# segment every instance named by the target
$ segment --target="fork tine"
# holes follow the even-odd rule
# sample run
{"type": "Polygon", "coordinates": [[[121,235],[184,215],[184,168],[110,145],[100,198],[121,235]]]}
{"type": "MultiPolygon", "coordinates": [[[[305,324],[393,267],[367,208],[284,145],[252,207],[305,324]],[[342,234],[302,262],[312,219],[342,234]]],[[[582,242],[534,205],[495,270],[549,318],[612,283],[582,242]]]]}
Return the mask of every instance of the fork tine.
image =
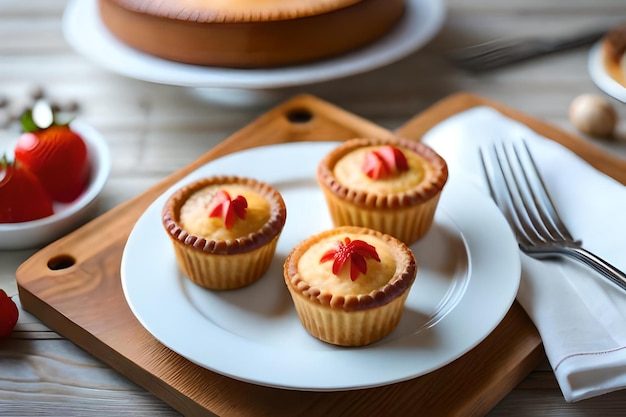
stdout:
{"type": "Polygon", "coordinates": [[[604,36],[606,29],[584,32],[578,31],[570,36],[559,38],[547,38],[529,37],[516,39],[506,38],[496,39],[453,51],[449,55],[452,60],[459,67],[475,72],[480,72],[493,69],[552,52],[562,51],[568,49],[593,43],[604,36]],[[493,48],[499,51],[497,59],[489,57],[493,48]]]}
{"type": "Polygon", "coordinates": [[[510,52],[501,48],[496,50],[488,51],[479,56],[474,57],[464,62],[469,67],[471,66],[477,68],[490,68],[499,66],[501,63],[506,62],[510,59],[510,52]]]}
{"type": "Polygon", "coordinates": [[[478,71],[478,72],[495,68],[505,65],[521,61],[538,53],[541,48],[542,42],[532,39],[523,39],[525,40],[501,38],[493,40],[454,51],[450,55],[451,59],[459,66],[466,69],[478,71]]]}
{"type": "Polygon", "coordinates": [[[492,196],[505,215],[515,231],[520,243],[531,246],[539,241],[545,244],[566,241],[577,244],[574,240],[562,221],[548,193],[535,161],[526,142],[522,140],[522,145],[510,144],[508,146],[502,143],[493,145],[489,157],[491,165],[496,167],[489,170],[486,162],[485,151],[481,150],[481,157],[492,196]]]}
{"type": "Polygon", "coordinates": [[[514,195],[511,191],[510,184],[506,180],[507,175],[498,153],[497,145],[494,145],[488,149],[480,148],[480,156],[492,199],[494,200],[507,220],[515,234],[518,241],[524,245],[531,245],[533,232],[526,227],[527,222],[520,222],[518,206],[514,200],[514,195]]]}
{"type": "Polygon", "coordinates": [[[520,170],[527,185],[533,200],[537,208],[537,212],[550,235],[558,239],[562,239],[570,241],[574,240],[561,218],[548,192],[544,182],[539,172],[534,158],[525,140],[521,142],[523,146],[514,147],[515,156],[521,169],[520,170]],[[522,156],[520,148],[522,148],[524,156],[522,156]]]}
{"type": "Polygon", "coordinates": [[[546,225],[546,217],[541,208],[540,202],[537,197],[536,193],[532,191],[533,188],[527,174],[524,169],[518,152],[513,144],[508,150],[503,143],[501,147],[501,157],[497,160],[504,172],[505,165],[509,175],[504,177],[507,184],[507,191],[511,194],[511,198],[514,203],[513,206],[520,221],[531,241],[538,240],[544,243],[556,240],[551,228],[546,225]]]}
{"type": "Polygon", "coordinates": [[[459,49],[453,52],[453,56],[460,59],[472,60],[479,59],[484,56],[489,56],[494,53],[505,51],[515,45],[515,42],[507,41],[499,39],[495,39],[489,41],[469,46],[462,49],[459,49]]]}
{"type": "Polygon", "coordinates": [[[541,236],[546,232],[541,227],[541,223],[537,219],[537,215],[528,204],[523,185],[518,179],[519,173],[519,166],[512,164],[507,146],[503,143],[493,145],[493,152],[497,174],[501,180],[500,195],[500,200],[506,204],[514,225],[518,231],[518,237],[522,235],[524,244],[531,245],[538,240],[544,242],[547,240],[541,236]]]}
{"type": "Polygon", "coordinates": [[[464,69],[479,71],[497,67],[507,62],[511,54],[510,45],[500,45],[497,41],[493,41],[482,44],[466,48],[468,49],[453,52],[450,56],[452,61],[457,65],[464,69]]]}

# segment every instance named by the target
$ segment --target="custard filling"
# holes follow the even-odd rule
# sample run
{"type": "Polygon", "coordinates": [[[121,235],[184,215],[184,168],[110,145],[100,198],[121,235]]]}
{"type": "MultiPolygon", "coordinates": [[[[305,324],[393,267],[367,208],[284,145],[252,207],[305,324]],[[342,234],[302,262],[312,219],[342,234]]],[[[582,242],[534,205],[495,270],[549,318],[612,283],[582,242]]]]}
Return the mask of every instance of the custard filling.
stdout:
{"type": "Polygon", "coordinates": [[[350,295],[368,294],[375,290],[382,288],[390,282],[396,274],[397,266],[394,255],[386,243],[378,237],[370,235],[337,234],[324,238],[313,244],[304,252],[297,264],[298,273],[303,281],[322,292],[326,292],[341,296],[350,295]],[[350,267],[346,264],[336,276],[332,270],[332,262],[319,262],[325,253],[336,245],[338,241],[342,241],[347,237],[353,240],[362,240],[375,247],[380,259],[380,263],[372,259],[367,259],[367,273],[352,281],[350,277],[350,267]]]}
{"type": "Polygon", "coordinates": [[[408,170],[383,179],[372,179],[365,174],[362,169],[363,163],[368,152],[380,146],[368,146],[356,149],[346,154],[338,160],[333,169],[333,174],[338,181],[343,184],[349,184],[350,188],[355,190],[382,195],[399,193],[416,187],[423,182],[427,174],[427,170],[428,162],[419,155],[404,148],[401,148],[406,157],[409,166],[408,170]]]}
{"type": "Polygon", "coordinates": [[[208,186],[192,194],[180,209],[180,223],[183,229],[192,234],[211,240],[228,240],[246,236],[261,229],[270,220],[270,204],[265,197],[249,188],[241,185],[231,184],[229,185],[218,185],[208,186]],[[226,228],[222,217],[209,217],[209,208],[213,199],[221,188],[234,197],[240,195],[246,199],[248,205],[245,219],[237,219],[231,229],[226,228]]]}

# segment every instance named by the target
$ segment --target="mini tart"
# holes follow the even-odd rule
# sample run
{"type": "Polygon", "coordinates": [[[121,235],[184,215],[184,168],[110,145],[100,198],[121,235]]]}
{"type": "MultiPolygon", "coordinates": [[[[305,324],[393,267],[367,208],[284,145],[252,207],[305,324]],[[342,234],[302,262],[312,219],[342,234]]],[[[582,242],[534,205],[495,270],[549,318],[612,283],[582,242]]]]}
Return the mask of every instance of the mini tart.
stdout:
{"type": "Polygon", "coordinates": [[[626,87],[626,24],[623,24],[609,31],[602,41],[602,57],[605,69],[610,76],[622,85],[626,87]]]}
{"type": "Polygon", "coordinates": [[[327,343],[343,346],[361,346],[370,344],[383,338],[396,328],[401,318],[406,300],[417,273],[417,266],[413,253],[404,243],[393,237],[368,228],[345,226],[318,233],[301,242],[290,252],[284,264],[284,277],[298,315],[302,324],[311,335],[327,343]],[[332,272],[333,262],[319,262],[324,253],[346,239],[366,241],[375,248],[381,261],[367,259],[367,271],[352,281],[349,275],[349,265],[344,265],[337,275],[332,272]]]}
{"type": "Polygon", "coordinates": [[[294,65],[335,56],[371,43],[390,31],[404,14],[405,0],[216,0],[212,1],[196,0],[159,1],[145,0],[99,0],[99,13],[104,24],[115,37],[133,48],[165,59],[192,64],[222,67],[255,68],[294,65]]]}
{"type": "Polygon", "coordinates": [[[413,243],[425,235],[431,227],[442,189],[447,182],[448,172],[446,161],[429,147],[422,143],[401,138],[391,139],[352,139],[332,150],[318,165],[317,180],[325,196],[330,214],[335,226],[350,225],[368,227],[396,237],[409,245],[413,243]],[[403,152],[408,162],[408,170],[383,179],[371,179],[364,173],[362,168],[367,152],[390,144],[403,152]]]}
{"type": "Polygon", "coordinates": [[[173,245],[179,267],[188,278],[200,286],[210,289],[232,289],[244,287],[259,279],[267,270],[273,258],[278,240],[286,220],[286,206],[279,192],[267,184],[253,179],[230,176],[216,176],[196,181],[174,192],[167,200],[162,211],[162,223],[173,245]],[[233,196],[241,195],[246,198],[248,206],[245,219],[237,219],[230,229],[225,228],[223,217],[210,217],[208,208],[219,190],[225,190],[233,196]]]}

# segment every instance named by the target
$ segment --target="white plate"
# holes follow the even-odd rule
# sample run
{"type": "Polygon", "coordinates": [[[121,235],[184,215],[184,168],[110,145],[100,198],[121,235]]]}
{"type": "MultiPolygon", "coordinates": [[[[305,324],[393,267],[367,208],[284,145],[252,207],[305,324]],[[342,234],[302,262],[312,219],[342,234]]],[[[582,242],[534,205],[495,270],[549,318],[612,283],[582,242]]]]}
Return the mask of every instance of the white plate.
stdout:
{"type": "Polygon", "coordinates": [[[370,46],[334,59],[325,60],[306,65],[268,69],[230,69],[192,65],[165,60],[130,48],[115,38],[106,28],[101,21],[97,10],[97,0],[71,0],[65,11],[63,21],[63,30],[66,41],[79,53],[104,68],[128,77],[163,84],[193,87],[219,87],[257,89],[275,88],[315,83],[365,72],[394,62],[413,52],[425,44],[438,32],[445,18],[445,6],[443,0],[408,0],[406,15],[393,31],[370,46]]]}
{"type": "Polygon", "coordinates": [[[603,60],[602,53],[602,41],[598,41],[590,50],[588,60],[588,71],[593,82],[602,90],[609,95],[622,102],[626,102],[626,88],[609,75],[606,70],[603,60]]]}
{"type": "Polygon", "coordinates": [[[436,370],[464,354],[483,340],[498,324],[509,309],[516,295],[520,277],[520,261],[516,244],[507,224],[491,200],[469,184],[451,179],[444,190],[433,228],[422,241],[412,246],[419,266],[418,275],[409,295],[404,314],[398,327],[383,340],[363,348],[342,348],[323,343],[308,334],[298,320],[282,275],[282,265],[287,254],[297,243],[312,234],[331,227],[323,196],[314,179],[317,163],[337,142],[284,144],[255,148],[215,160],[195,171],[156,200],[139,219],[129,237],[123,254],[121,270],[123,291],[132,311],[147,330],[167,347],[201,366],[236,379],[274,387],[305,390],[343,390],[378,386],[408,379],[436,370]],[[193,284],[178,271],[173,250],[160,221],[161,208],[168,195],[183,184],[211,174],[234,174],[253,177],[266,181],[279,189],[287,204],[287,222],[279,241],[275,259],[266,275],[250,286],[240,290],[221,292],[207,291],[193,284]]]}

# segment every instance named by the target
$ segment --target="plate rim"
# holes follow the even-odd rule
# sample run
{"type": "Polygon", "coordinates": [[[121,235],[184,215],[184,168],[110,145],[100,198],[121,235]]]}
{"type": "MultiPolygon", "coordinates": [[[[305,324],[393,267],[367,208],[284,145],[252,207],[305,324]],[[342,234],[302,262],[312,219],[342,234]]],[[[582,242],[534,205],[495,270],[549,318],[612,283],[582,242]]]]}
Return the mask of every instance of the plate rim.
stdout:
{"type": "Polygon", "coordinates": [[[189,87],[209,87],[259,89],[281,88],[315,83],[358,74],[390,64],[407,56],[427,44],[439,31],[443,25],[446,15],[446,0],[406,0],[409,12],[398,28],[374,43],[361,49],[336,58],[318,61],[307,65],[270,69],[234,69],[199,66],[170,61],[136,51],[117,40],[106,29],[97,14],[96,0],[70,0],[64,12],[62,23],[63,34],[66,41],[74,50],[103,68],[128,77],[150,82],[189,87]],[[134,70],[134,64],[146,62],[145,70],[140,71],[134,70]],[[99,44],[95,49],[91,43],[95,40],[99,44]],[[98,52],[104,47],[108,52],[103,54],[98,52]]]}
{"type": "MultiPolygon", "coordinates": [[[[197,354],[190,354],[188,348],[180,348],[177,341],[166,340],[147,323],[146,317],[133,302],[133,294],[129,293],[126,269],[129,262],[128,252],[140,224],[145,221],[151,210],[156,211],[165,198],[176,188],[202,174],[213,165],[229,162],[234,158],[245,157],[252,153],[277,152],[281,149],[296,152],[299,147],[316,147],[319,154],[326,152],[338,143],[334,142],[301,142],[275,145],[266,145],[230,154],[207,163],[173,185],[146,209],[134,227],[124,248],[121,267],[122,289],[132,312],[149,333],[166,346],[200,366],[229,377],[251,383],[285,389],[294,389],[310,391],[334,391],[367,388],[385,385],[414,378],[441,368],[469,351],[485,339],[500,323],[514,302],[520,282],[521,270],[521,263],[518,250],[513,235],[504,218],[493,202],[476,187],[457,178],[447,184],[441,199],[444,209],[448,196],[456,190],[464,190],[472,196],[471,201],[480,201],[481,209],[489,211],[490,233],[495,227],[503,241],[491,249],[500,250],[500,259],[506,259],[507,264],[505,268],[500,265],[497,272],[509,274],[509,279],[502,279],[496,282],[502,292],[497,300],[497,314],[493,314],[489,317],[481,317],[480,330],[476,330],[477,335],[470,341],[438,361],[435,366],[421,366],[419,371],[406,372],[407,363],[397,363],[401,358],[409,362],[409,368],[417,364],[422,356],[433,357],[433,353],[411,350],[404,351],[402,342],[392,341],[382,349],[375,348],[384,351],[388,348],[395,352],[393,356],[388,355],[384,358],[403,368],[401,372],[385,378],[369,375],[362,370],[354,370],[359,383],[349,378],[341,382],[333,381],[319,381],[319,375],[312,376],[309,381],[294,381],[292,376],[289,382],[275,374],[267,376],[257,370],[251,375],[249,369],[244,368],[251,363],[244,360],[237,364],[228,364],[208,365],[205,360],[198,360],[197,354]],[[483,198],[476,198],[475,193],[479,193],[483,198]]],[[[372,349],[365,347],[356,349],[337,348],[325,351],[316,351],[315,356],[319,359],[349,359],[350,363],[372,359],[372,349]]],[[[472,273],[485,267],[475,260],[467,247],[468,254],[470,281],[474,286],[468,285],[473,292],[486,290],[472,273]]],[[[468,219],[463,219],[462,237],[466,244],[475,246],[476,233],[483,225],[472,225],[468,234],[468,219]]],[[[456,317],[460,303],[469,302],[464,294],[456,307],[432,327],[442,329],[441,324],[456,317]]],[[[276,359],[273,348],[256,344],[258,356],[276,359]]],[[[224,338],[222,343],[241,343],[242,337],[222,332],[219,337],[224,338]]],[[[451,220],[456,223],[459,219],[453,216],[451,220]]],[[[468,210],[456,207],[461,212],[468,210]]],[[[462,321],[466,321],[466,317],[462,315],[462,321]]]]}
{"type": "Polygon", "coordinates": [[[588,55],[588,72],[592,80],[596,85],[598,87],[607,94],[620,101],[626,103],[626,87],[625,87],[608,75],[603,63],[602,56],[602,45],[603,41],[602,39],[590,47],[588,55]]]}

